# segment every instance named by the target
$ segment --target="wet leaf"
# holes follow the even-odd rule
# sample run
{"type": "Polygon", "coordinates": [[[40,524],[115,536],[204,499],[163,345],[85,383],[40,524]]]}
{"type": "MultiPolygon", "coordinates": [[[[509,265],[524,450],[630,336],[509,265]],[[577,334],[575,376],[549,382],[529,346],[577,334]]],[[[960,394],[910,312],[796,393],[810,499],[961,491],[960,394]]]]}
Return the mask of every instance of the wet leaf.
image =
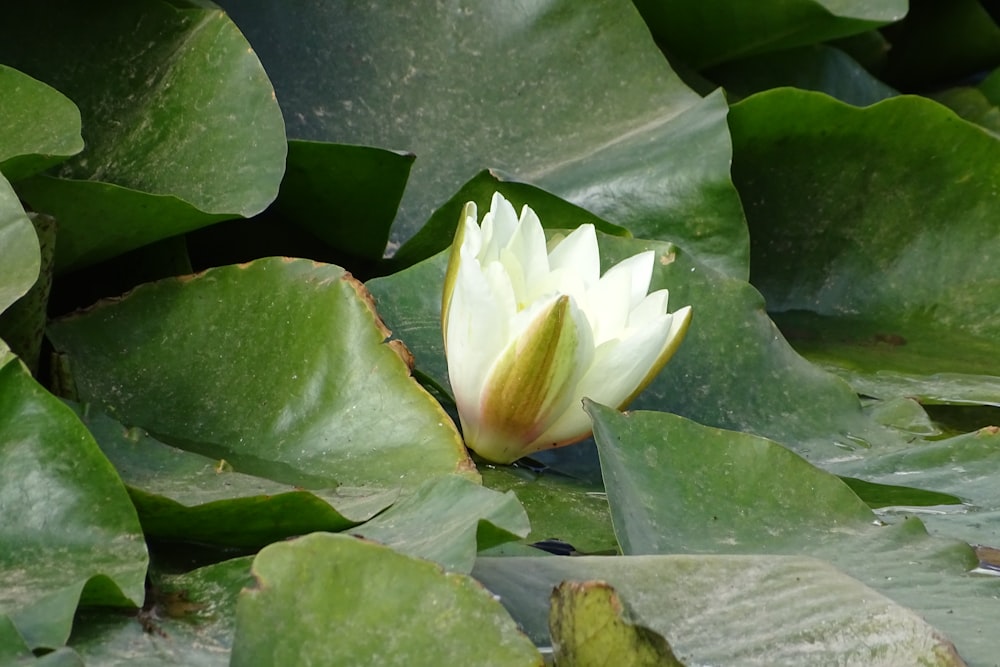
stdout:
{"type": "Polygon", "coordinates": [[[443,573],[435,564],[410,558],[378,545],[347,536],[317,533],[300,539],[268,546],[254,559],[253,572],[257,585],[243,592],[237,604],[236,631],[231,664],[235,666],[267,664],[381,665],[388,664],[489,665],[542,665],[541,657],[496,600],[472,579],[464,575],[443,573]]]}

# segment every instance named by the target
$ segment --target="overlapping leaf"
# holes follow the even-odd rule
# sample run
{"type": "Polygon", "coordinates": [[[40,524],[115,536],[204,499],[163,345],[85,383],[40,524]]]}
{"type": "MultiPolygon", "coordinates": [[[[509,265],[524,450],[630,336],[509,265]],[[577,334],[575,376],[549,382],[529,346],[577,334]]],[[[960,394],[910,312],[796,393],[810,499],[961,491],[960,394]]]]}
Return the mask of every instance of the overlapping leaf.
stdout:
{"type": "Polygon", "coordinates": [[[217,8],[152,0],[106,3],[98,7],[57,0],[11,6],[0,29],[0,60],[58,89],[80,107],[87,149],[60,169],[57,177],[41,176],[21,184],[21,194],[35,210],[55,214],[62,226],[57,263],[65,271],[210,223],[216,219],[257,213],[275,198],[283,169],[286,146],[282,119],[271,86],[255,55],[233,23],[217,8]]]}
{"type": "Polygon", "coordinates": [[[818,556],[900,603],[914,609],[954,640],[960,654],[973,664],[987,664],[994,654],[995,644],[986,625],[999,609],[1000,577],[969,575],[978,563],[973,551],[967,544],[930,537],[919,520],[911,519],[883,526],[857,496],[838,479],[774,443],[755,436],[709,428],[672,414],[642,412],[623,415],[612,409],[589,403],[616,532],[626,554],[686,553],[709,554],[788,554],[818,556]]]}
{"type": "Polygon", "coordinates": [[[733,174],[744,198],[752,235],[752,281],[766,296],[768,309],[793,343],[812,359],[839,369],[860,392],[879,397],[906,395],[934,402],[1000,402],[1000,325],[996,296],[1000,291],[1000,233],[992,202],[1000,187],[1000,139],[958,118],[946,108],[920,97],[898,97],[861,110],[819,94],[781,88],[754,96],[734,106],[731,119],[736,149],[733,174]]]}
{"type": "Polygon", "coordinates": [[[727,105],[719,93],[702,100],[668,68],[631,3],[624,0],[603,0],[583,6],[569,0],[512,8],[447,2],[432,6],[382,3],[327,2],[289,11],[266,0],[223,3],[251,41],[274,82],[292,138],[374,145],[413,152],[417,157],[391,239],[402,243],[467,180],[484,168],[496,168],[547,189],[636,234],[676,240],[710,264],[736,276],[745,276],[747,243],[741,211],[727,171],[732,151],[725,123],[727,105]]]}
{"type": "Polygon", "coordinates": [[[36,383],[24,367],[0,343],[0,505],[3,509],[0,534],[0,616],[9,618],[27,646],[56,648],[66,642],[78,603],[129,608],[143,603],[147,555],[136,514],[117,475],[73,412],[36,383]]]}
{"type": "Polygon", "coordinates": [[[192,278],[171,279],[140,287],[121,300],[105,302],[51,326],[50,337],[68,357],[78,399],[101,406],[122,422],[144,428],[164,442],[215,458],[226,458],[236,470],[311,489],[360,486],[411,490],[429,477],[456,472],[476,477],[451,420],[411,377],[397,347],[383,343],[387,333],[374,314],[360,285],[340,268],[302,260],[266,259],[249,264],[214,269],[192,278]]]}

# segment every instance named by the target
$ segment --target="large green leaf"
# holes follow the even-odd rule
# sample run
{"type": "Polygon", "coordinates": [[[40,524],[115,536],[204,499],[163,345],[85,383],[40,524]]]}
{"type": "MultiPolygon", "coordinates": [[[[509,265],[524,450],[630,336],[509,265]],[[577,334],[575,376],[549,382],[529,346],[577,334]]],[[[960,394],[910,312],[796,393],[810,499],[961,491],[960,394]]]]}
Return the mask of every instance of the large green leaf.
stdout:
{"type": "Polygon", "coordinates": [[[365,486],[387,489],[412,489],[429,477],[455,472],[477,477],[451,420],[413,379],[397,345],[383,343],[387,333],[373,311],[363,287],[338,267],[299,260],[272,258],[141,286],[122,299],[106,302],[52,324],[49,334],[57,348],[67,354],[79,399],[102,406],[123,423],[140,426],[164,442],[215,458],[227,458],[235,470],[310,489],[365,486]]]}
{"type": "Polygon", "coordinates": [[[746,230],[728,171],[732,151],[725,122],[727,107],[720,93],[702,100],[669,69],[632,4],[626,0],[601,0],[583,5],[572,0],[508,5],[472,5],[454,0],[437,4],[328,2],[290,9],[266,0],[223,3],[246,34],[272,77],[292,138],[372,145],[413,152],[417,157],[392,236],[394,244],[408,239],[462,184],[484,168],[496,168],[566,198],[639,235],[676,240],[709,263],[734,275],[746,275],[746,230]]]}
{"type": "Polygon", "coordinates": [[[774,443],[752,435],[709,428],[669,413],[639,412],[623,415],[612,409],[589,402],[615,529],[626,554],[789,554],[821,557],[897,602],[912,607],[950,637],[970,664],[989,664],[995,655],[995,642],[988,625],[1000,610],[1000,578],[969,575],[979,560],[967,544],[930,537],[919,520],[911,519],[884,526],[844,483],[774,443]]]}
{"type": "Polygon", "coordinates": [[[542,658],[494,598],[467,575],[444,574],[436,565],[398,554],[390,549],[348,536],[317,533],[297,540],[268,546],[254,559],[253,572],[257,585],[241,594],[237,607],[237,624],[231,664],[235,666],[268,664],[311,665],[375,665],[398,664],[454,665],[542,665],[542,658]]]}
{"type": "Polygon", "coordinates": [[[448,570],[467,573],[471,570],[477,552],[527,535],[530,528],[527,515],[513,492],[500,493],[453,475],[429,480],[411,495],[401,500],[383,513],[352,530],[353,534],[384,544],[404,554],[438,562],[448,570]]]}
{"type": "Polygon", "coordinates": [[[70,100],[49,86],[5,65],[0,65],[0,115],[5,119],[0,131],[0,171],[10,181],[15,181],[43,170],[81,151],[84,145],[80,132],[81,127],[80,112],[70,100]]]}
{"type": "MultiPolygon", "coordinates": [[[[675,555],[657,556],[554,558],[479,558],[473,574],[492,590],[536,643],[548,643],[548,600],[551,589],[564,581],[600,580],[612,585],[628,605],[633,621],[667,638],[677,658],[691,665],[850,665],[856,667],[911,665],[962,666],[949,642],[915,614],[816,559],[796,557],[675,555]]],[[[596,644],[608,628],[595,624],[585,629],[596,644]]]]}
{"type": "Polygon", "coordinates": [[[136,507],[145,534],[150,538],[239,547],[259,547],[281,539],[319,530],[340,531],[367,520],[390,505],[398,497],[398,492],[346,488],[306,490],[260,477],[235,472],[226,458],[214,459],[163,444],[138,428],[129,429],[95,409],[87,408],[76,410],[105,454],[120,474],[136,507]]]}
{"type": "Polygon", "coordinates": [[[1000,138],[962,120],[946,108],[920,97],[897,97],[861,110],[816,93],[784,89],[758,94],[734,106],[731,119],[736,148],[733,172],[745,203],[752,236],[752,281],[766,296],[768,308],[791,341],[811,358],[840,369],[860,391],[878,397],[906,395],[937,401],[1000,403],[1000,327],[996,296],[1000,291],[1000,233],[992,202],[1000,185],[1000,138]]]}
{"type": "Polygon", "coordinates": [[[0,614],[9,617],[29,647],[58,647],[66,641],[78,604],[126,607],[139,605],[143,601],[147,554],[136,514],[116,473],[72,411],[36,383],[21,363],[6,354],[6,347],[0,345],[0,395],[0,506],[3,510],[0,532],[0,614]]]}
{"type": "Polygon", "coordinates": [[[853,0],[768,0],[751,4],[733,0],[637,0],[636,4],[657,39],[671,55],[682,59],[689,65],[698,69],[754,54],[819,43],[834,38],[860,33],[901,18],[907,13],[908,0],[870,0],[864,3],[853,0]]]}
{"type": "Polygon", "coordinates": [[[4,311],[15,301],[29,290],[38,278],[41,259],[38,239],[32,223],[27,217],[15,193],[5,178],[0,174],[0,245],[3,249],[3,261],[0,265],[0,312],[4,311]]]}
{"type": "Polygon", "coordinates": [[[48,0],[11,6],[0,29],[0,59],[60,90],[80,107],[87,149],[60,168],[57,179],[46,178],[23,192],[34,209],[57,214],[61,228],[59,263],[62,269],[88,263],[206,224],[220,216],[232,217],[257,213],[276,197],[286,151],[283,123],[272,88],[258,60],[237,28],[219,8],[190,3],[173,4],[159,0],[117,1],[94,6],[63,0],[48,0]],[[153,195],[169,196],[186,205],[182,215],[163,215],[171,201],[153,195]],[[77,202],[77,180],[91,181],[91,198],[77,202]],[[98,187],[106,183],[121,186],[124,190],[98,187]]]}

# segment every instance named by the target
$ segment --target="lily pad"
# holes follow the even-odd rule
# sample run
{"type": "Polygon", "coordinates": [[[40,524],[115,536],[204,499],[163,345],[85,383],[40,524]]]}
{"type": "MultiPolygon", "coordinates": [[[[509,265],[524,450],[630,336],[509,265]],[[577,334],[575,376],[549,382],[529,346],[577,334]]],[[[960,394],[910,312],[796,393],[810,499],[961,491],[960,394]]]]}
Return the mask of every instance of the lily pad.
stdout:
{"type": "Polygon", "coordinates": [[[731,117],[735,145],[734,178],[744,198],[753,241],[751,281],[766,297],[768,308],[790,340],[810,358],[837,367],[866,393],[879,397],[896,396],[901,379],[914,385],[905,395],[937,401],[996,402],[994,378],[1000,377],[1000,318],[996,317],[996,295],[1000,289],[1000,236],[991,202],[1000,186],[1000,139],[924,98],[902,96],[860,110],[817,93],[782,89],[755,95],[734,106],[731,117]],[[958,382],[939,383],[941,373],[958,382]],[[889,372],[887,385],[881,388],[882,373],[889,372]]]}
{"type": "Polygon", "coordinates": [[[446,570],[467,573],[471,570],[477,552],[527,535],[530,529],[528,518],[517,497],[511,492],[499,493],[457,476],[448,476],[431,480],[381,514],[352,530],[353,534],[381,543],[405,554],[440,563],[446,570]]]}
{"type": "Polygon", "coordinates": [[[919,520],[912,518],[885,526],[843,482],[775,443],[756,436],[705,427],[675,415],[651,412],[626,414],[589,402],[616,533],[626,554],[788,554],[822,558],[900,604],[910,607],[949,636],[970,664],[987,664],[996,647],[987,623],[1000,611],[1000,577],[969,575],[980,560],[967,544],[931,537],[919,520]]]}
{"type": "MultiPolygon", "coordinates": [[[[691,665],[782,665],[835,664],[859,667],[926,664],[957,667],[963,664],[946,638],[913,613],[817,559],[781,556],[748,556],[674,555],[650,556],[555,558],[479,558],[473,575],[493,591],[536,643],[548,643],[549,592],[563,581],[601,580],[612,586],[628,604],[633,621],[667,638],[677,658],[691,665]]],[[[599,622],[584,626],[597,644],[608,628],[599,622]]]]}
{"type": "Polygon", "coordinates": [[[5,120],[0,132],[0,171],[9,181],[13,182],[46,169],[81,151],[84,146],[81,134],[80,112],[74,103],[51,87],[25,74],[5,65],[0,65],[0,114],[5,120]]]}
{"type": "Polygon", "coordinates": [[[398,491],[340,488],[308,491],[260,477],[235,472],[226,459],[214,459],[163,444],[138,428],[127,428],[95,409],[77,407],[77,412],[126,484],[147,537],[162,540],[175,540],[236,547],[259,547],[275,541],[319,530],[341,531],[367,520],[394,502],[398,491]]]}
{"type": "Polygon", "coordinates": [[[32,287],[38,277],[40,268],[40,250],[37,235],[31,222],[26,215],[15,193],[5,178],[0,174],[0,245],[4,250],[4,261],[0,268],[0,313],[5,310],[32,287]]]}
{"type": "Polygon", "coordinates": [[[876,78],[851,57],[839,49],[823,44],[817,44],[749,57],[709,69],[705,75],[724,87],[732,100],[734,94],[743,97],[772,88],[787,86],[822,92],[846,103],[861,106],[869,105],[897,95],[896,91],[876,78]]]}
{"type": "Polygon", "coordinates": [[[384,665],[389,664],[481,665],[542,665],[541,656],[494,598],[471,578],[458,574],[445,574],[434,564],[404,556],[384,547],[348,536],[318,533],[293,541],[271,545],[260,552],[252,566],[257,585],[243,592],[237,604],[237,624],[231,664],[235,666],[262,664],[384,665]]]}
{"type": "Polygon", "coordinates": [[[222,3],[250,40],[274,82],[291,138],[379,146],[412,152],[417,156],[391,237],[392,245],[404,243],[471,176],[490,167],[552,192],[637,235],[674,240],[719,270],[745,277],[747,237],[741,209],[729,176],[731,146],[726,125],[727,104],[720,93],[702,100],[666,64],[631,1],[601,0],[582,5],[572,0],[508,7],[445,3],[430,6],[384,1],[364,4],[345,1],[318,3],[294,10],[262,0],[222,3]]]}
{"type": "Polygon", "coordinates": [[[682,59],[690,66],[699,69],[751,55],[812,44],[859,33],[901,19],[908,10],[908,0],[873,0],[861,3],[844,0],[770,0],[749,4],[734,0],[638,0],[636,4],[654,35],[668,52],[682,59]]]}
{"type": "Polygon", "coordinates": [[[278,212],[311,232],[334,248],[354,257],[369,260],[380,260],[385,252],[390,230],[414,159],[414,155],[365,146],[353,146],[311,141],[289,140],[287,166],[275,208],[278,212]]]}
{"type": "Polygon", "coordinates": [[[364,288],[339,267],[298,260],[272,258],[141,286],[121,299],[99,303],[91,309],[53,323],[48,332],[55,346],[67,356],[78,399],[96,404],[122,423],[140,426],[165,443],[231,463],[234,470],[309,489],[364,486],[387,490],[412,490],[429,477],[456,472],[478,478],[452,422],[441,408],[410,376],[402,346],[384,343],[388,333],[373,311],[364,288]],[[388,405],[394,418],[385,419],[388,405]]]}
{"type": "Polygon", "coordinates": [[[230,560],[178,575],[158,575],[150,592],[151,599],[139,614],[123,615],[97,609],[82,611],[77,617],[69,643],[90,665],[99,664],[108,667],[123,667],[140,664],[150,667],[222,667],[228,666],[235,628],[235,610],[238,593],[254,583],[250,571],[252,556],[230,560]]]}
{"type": "Polygon", "coordinates": [[[284,168],[286,144],[280,111],[265,72],[239,30],[220,9],[206,5],[148,0],[112,3],[99,9],[63,0],[49,0],[17,6],[0,28],[0,60],[60,90],[81,109],[86,150],[60,167],[57,178],[42,177],[22,193],[34,210],[54,214],[59,221],[61,237],[57,256],[60,269],[81,266],[209,223],[220,217],[248,216],[263,210],[275,198],[284,168]],[[78,200],[80,181],[88,182],[87,197],[78,200]]]}
{"type": "Polygon", "coordinates": [[[0,506],[5,509],[0,531],[0,616],[8,616],[28,647],[58,648],[67,640],[78,604],[128,608],[142,604],[147,555],[137,516],[116,473],[71,410],[37,384],[19,361],[9,355],[0,369],[0,506]]]}

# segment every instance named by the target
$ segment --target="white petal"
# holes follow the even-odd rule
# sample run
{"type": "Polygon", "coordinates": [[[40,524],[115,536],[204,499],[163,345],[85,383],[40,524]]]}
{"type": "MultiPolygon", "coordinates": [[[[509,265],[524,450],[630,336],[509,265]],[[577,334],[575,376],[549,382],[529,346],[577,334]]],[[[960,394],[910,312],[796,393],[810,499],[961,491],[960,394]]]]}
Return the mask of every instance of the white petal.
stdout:
{"type": "Polygon", "coordinates": [[[551,270],[562,269],[568,269],[578,274],[583,281],[587,289],[596,284],[600,276],[600,258],[595,229],[592,224],[587,223],[574,230],[557,245],[551,252],[549,256],[549,265],[551,270]]]}
{"type": "Polygon", "coordinates": [[[652,276],[655,256],[654,250],[639,253],[623,260],[608,270],[603,276],[602,280],[619,272],[624,272],[630,277],[630,289],[628,295],[630,303],[630,309],[638,305],[647,294],[652,276]]]}
{"type": "Polygon", "coordinates": [[[632,286],[632,273],[625,267],[617,266],[607,272],[587,294],[585,310],[593,326],[595,339],[598,346],[610,339],[619,337],[626,327],[631,308],[630,297],[632,286]]]}
{"type": "Polygon", "coordinates": [[[509,321],[508,310],[495,294],[503,290],[492,284],[480,269],[477,260],[463,256],[458,269],[446,325],[447,357],[450,383],[464,424],[466,415],[474,416],[482,386],[489,369],[496,357],[506,346],[509,321]]]}
{"type": "Polygon", "coordinates": [[[645,323],[654,321],[667,312],[669,293],[665,288],[651,293],[644,298],[639,304],[632,309],[628,316],[628,327],[640,327],[645,326],[645,323]]]}
{"type": "Polygon", "coordinates": [[[507,246],[517,226],[518,221],[514,207],[497,191],[492,198],[490,211],[483,217],[482,230],[484,241],[483,251],[480,255],[480,259],[486,261],[494,261],[499,259],[500,251],[507,246]]]}

